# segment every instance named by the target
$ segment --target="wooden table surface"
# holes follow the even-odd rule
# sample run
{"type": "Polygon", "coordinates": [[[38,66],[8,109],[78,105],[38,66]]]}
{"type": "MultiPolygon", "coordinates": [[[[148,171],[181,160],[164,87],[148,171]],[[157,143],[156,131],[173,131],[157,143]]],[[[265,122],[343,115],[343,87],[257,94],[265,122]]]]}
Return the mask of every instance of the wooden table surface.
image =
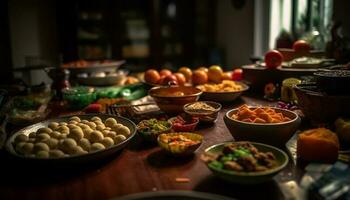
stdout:
{"type": "Polygon", "coordinates": [[[0,199],[83,199],[87,200],[94,199],[107,199],[134,193],[167,190],[190,190],[214,193],[223,195],[239,199],[285,199],[278,184],[291,180],[299,180],[302,171],[296,167],[290,162],[288,166],[270,182],[257,185],[244,186],[227,183],[213,176],[202,161],[199,158],[204,149],[214,144],[234,140],[223,122],[223,117],[227,110],[246,102],[251,105],[266,105],[270,103],[247,97],[243,97],[230,105],[224,105],[216,123],[212,126],[200,126],[198,132],[204,135],[204,142],[194,156],[185,158],[170,157],[165,154],[158,147],[146,146],[140,142],[140,138],[136,137],[128,147],[120,153],[109,159],[87,165],[75,166],[68,168],[57,168],[53,166],[29,166],[25,163],[20,163],[13,161],[6,153],[1,152],[0,156],[3,158],[0,165],[1,172],[0,185],[0,199]],[[176,178],[188,178],[189,182],[181,183],[176,181],[176,178]]]}

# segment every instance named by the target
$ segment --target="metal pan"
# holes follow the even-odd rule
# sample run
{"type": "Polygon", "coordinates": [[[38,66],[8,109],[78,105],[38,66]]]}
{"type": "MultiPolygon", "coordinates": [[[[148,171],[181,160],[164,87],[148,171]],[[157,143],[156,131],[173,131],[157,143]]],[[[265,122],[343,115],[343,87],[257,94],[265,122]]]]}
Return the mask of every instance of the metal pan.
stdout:
{"type": "Polygon", "coordinates": [[[101,150],[82,155],[78,155],[60,158],[45,158],[47,159],[27,157],[17,154],[13,146],[13,142],[17,135],[22,134],[28,135],[32,132],[37,130],[43,127],[47,127],[50,122],[67,122],[71,116],[67,116],[58,118],[51,119],[28,126],[18,131],[9,138],[6,143],[5,147],[8,152],[14,157],[20,160],[27,161],[33,164],[45,164],[55,166],[70,166],[76,164],[82,164],[89,163],[105,159],[115,154],[124,148],[131,140],[135,136],[136,132],[136,125],[130,120],[126,118],[112,115],[104,114],[89,114],[85,115],[75,115],[83,119],[89,119],[94,116],[97,116],[104,120],[110,117],[114,118],[120,123],[126,126],[130,129],[131,134],[127,139],[120,143],[111,147],[101,150]]]}

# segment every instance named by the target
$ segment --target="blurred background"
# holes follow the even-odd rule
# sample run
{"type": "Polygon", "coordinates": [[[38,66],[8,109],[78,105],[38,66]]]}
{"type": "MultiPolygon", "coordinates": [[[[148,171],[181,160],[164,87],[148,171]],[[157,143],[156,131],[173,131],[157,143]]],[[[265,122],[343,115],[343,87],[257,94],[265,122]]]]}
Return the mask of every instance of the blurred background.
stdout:
{"type": "Polygon", "coordinates": [[[222,66],[226,70],[231,70],[237,67],[254,62],[254,60],[261,58],[268,49],[281,48],[291,48],[294,41],[301,38],[311,43],[314,48],[326,51],[327,45],[332,39],[332,29],[343,39],[339,45],[344,55],[339,61],[347,63],[346,49],[349,49],[350,25],[347,14],[350,3],[345,0],[236,0],[100,0],[2,0],[0,4],[0,59],[1,65],[0,82],[4,84],[20,78],[33,85],[50,81],[44,70],[32,70],[34,66],[47,66],[58,67],[65,63],[80,60],[126,60],[125,68],[132,72],[139,72],[149,68],[161,68],[176,69],[182,66],[193,68],[215,64],[222,66]],[[24,72],[27,66],[32,68],[24,72]]]}

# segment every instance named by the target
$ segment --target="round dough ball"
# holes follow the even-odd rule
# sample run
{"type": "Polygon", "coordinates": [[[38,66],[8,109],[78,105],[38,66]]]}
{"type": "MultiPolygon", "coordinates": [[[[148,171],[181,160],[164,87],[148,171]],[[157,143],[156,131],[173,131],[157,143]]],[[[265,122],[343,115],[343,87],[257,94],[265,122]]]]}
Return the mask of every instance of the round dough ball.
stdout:
{"type": "Polygon", "coordinates": [[[41,150],[37,152],[36,153],[36,157],[39,158],[49,158],[49,152],[47,151],[41,150]]]}
{"type": "Polygon", "coordinates": [[[101,141],[104,137],[102,133],[102,132],[96,130],[92,132],[91,131],[89,139],[92,143],[101,141]]]}
{"type": "Polygon", "coordinates": [[[69,121],[73,121],[80,122],[81,120],[78,116],[74,116],[70,118],[69,117],[69,121]]]}
{"type": "Polygon", "coordinates": [[[88,153],[87,151],[83,150],[83,148],[79,146],[75,146],[74,148],[73,146],[72,153],[70,154],[76,155],[80,155],[88,153]]]}
{"type": "Polygon", "coordinates": [[[67,135],[69,134],[60,134],[58,138],[56,139],[60,139],[59,140],[67,138],[67,135]]]}
{"type": "Polygon", "coordinates": [[[74,120],[70,120],[68,123],[69,126],[69,124],[76,125],[80,122],[74,120]]]}
{"type": "Polygon", "coordinates": [[[116,124],[112,126],[111,129],[116,132],[117,132],[118,129],[124,125],[121,124],[116,124]]]}
{"type": "Polygon", "coordinates": [[[47,153],[50,149],[49,147],[46,143],[40,142],[36,143],[35,142],[33,149],[33,151],[37,153],[37,152],[42,151],[47,151],[47,153]]]}
{"type": "Polygon", "coordinates": [[[50,122],[48,126],[50,129],[55,130],[58,128],[59,124],[60,123],[54,122],[50,122]]]}
{"type": "Polygon", "coordinates": [[[88,122],[87,124],[91,129],[95,130],[96,128],[96,124],[93,122],[88,122]]]}
{"type": "Polygon", "coordinates": [[[113,130],[109,127],[105,127],[104,131],[105,130],[113,130]]]}
{"type": "Polygon", "coordinates": [[[36,136],[36,132],[32,132],[28,135],[29,137],[30,138],[35,138],[36,136]]]}
{"type": "Polygon", "coordinates": [[[59,125],[62,126],[66,126],[69,125],[65,122],[60,122],[59,125]]]}
{"type": "Polygon", "coordinates": [[[49,156],[53,158],[59,158],[64,157],[65,153],[60,150],[56,149],[52,150],[49,151],[49,156]]]}
{"type": "Polygon", "coordinates": [[[90,150],[91,144],[89,140],[85,138],[82,138],[78,143],[79,146],[83,148],[83,150],[88,151],[90,150]]]}
{"type": "Polygon", "coordinates": [[[130,135],[130,131],[128,127],[121,125],[123,126],[121,126],[115,130],[117,132],[115,133],[121,134],[125,136],[126,136],[130,135]]]}
{"type": "Polygon", "coordinates": [[[71,130],[67,127],[69,126],[63,125],[61,126],[56,130],[62,134],[68,134],[70,131],[71,130]]]}
{"type": "Polygon", "coordinates": [[[105,149],[105,146],[103,144],[99,143],[94,143],[91,145],[91,149],[89,150],[93,151],[91,152],[101,150],[105,149]]]}
{"type": "Polygon", "coordinates": [[[81,123],[86,124],[90,121],[83,119],[85,120],[81,120],[81,123]]]}
{"type": "Polygon", "coordinates": [[[95,116],[91,118],[91,121],[101,121],[102,122],[101,118],[96,116],[95,116]]]}
{"type": "Polygon", "coordinates": [[[72,138],[77,141],[78,141],[84,137],[84,135],[83,131],[79,128],[79,130],[77,127],[76,129],[72,129],[70,132],[70,134],[68,134],[68,138],[72,138]]]}
{"type": "Polygon", "coordinates": [[[82,130],[84,134],[85,139],[86,138],[90,138],[91,131],[92,132],[94,131],[90,128],[87,128],[82,130]]]}
{"type": "Polygon", "coordinates": [[[106,137],[100,142],[107,148],[111,146],[114,145],[114,140],[113,139],[109,137],[106,137]]]}
{"type": "Polygon", "coordinates": [[[105,127],[104,125],[97,125],[96,130],[103,131],[105,127]]]}
{"type": "Polygon", "coordinates": [[[34,146],[34,144],[32,143],[28,143],[28,142],[24,144],[22,148],[22,150],[23,154],[28,155],[30,155],[32,153],[34,146]]]}
{"type": "Polygon", "coordinates": [[[51,138],[47,140],[43,143],[46,143],[49,147],[51,149],[56,149],[58,146],[59,140],[54,138],[51,138]]]}
{"type": "Polygon", "coordinates": [[[59,143],[59,149],[66,153],[67,153],[71,154],[74,149],[75,146],[77,146],[77,144],[75,140],[71,138],[65,138],[67,139],[63,139],[62,142],[59,143]]]}
{"type": "Polygon", "coordinates": [[[37,131],[37,134],[44,133],[51,133],[52,131],[52,129],[45,127],[41,128],[40,127],[37,131]]]}
{"type": "Polygon", "coordinates": [[[50,139],[50,135],[46,133],[39,133],[41,134],[37,134],[36,139],[36,141],[45,141],[49,139],[50,139]]]}
{"type": "Polygon", "coordinates": [[[104,131],[101,131],[104,136],[105,136],[111,131],[106,130],[102,130],[104,131]]]}
{"type": "Polygon", "coordinates": [[[23,146],[27,143],[23,142],[18,142],[20,143],[14,143],[15,151],[20,154],[24,154],[23,150],[23,146]]]}
{"type": "Polygon", "coordinates": [[[57,131],[54,131],[50,133],[50,135],[49,133],[50,137],[55,138],[59,138],[61,134],[61,133],[57,131]]]}
{"type": "Polygon", "coordinates": [[[113,127],[116,123],[117,125],[117,123],[116,119],[112,118],[107,118],[105,121],[105,125],[108,127],[113,127]]]}
{"type": "Polygon", "coordinates": [[[115,144],[118,144],[124,141],[125,139],[126,141],[126,137],[123,135],[116,135],[113,139],[115,144]]]}
{"type": "Polygon", "coordinates": [[[17,135],[14,141],[16,142],[14,143],[24,142],[28,141],[29,137],[28,136],[23,134],[18,134],[20,135],[17,135]]]}
{"type": "Polygon", "coordinates": [[[72,123],[68,124],[67,126],[70,130],[76,128],[81,128],[75,124],[70,124],[72,123]]]}
{"type": "Polygon", "coordinates": [[[108,134],[105,135],[105,137],[108,137],[113,138],[117,135],[116,132],[112,131],[109,131],[108,134]]]}
{"type": "Polygon", "coordinates": [[[85,124],[81,124],[79,127],[82,129],[91,129],[90,126],[89,126],[85,124]]]}

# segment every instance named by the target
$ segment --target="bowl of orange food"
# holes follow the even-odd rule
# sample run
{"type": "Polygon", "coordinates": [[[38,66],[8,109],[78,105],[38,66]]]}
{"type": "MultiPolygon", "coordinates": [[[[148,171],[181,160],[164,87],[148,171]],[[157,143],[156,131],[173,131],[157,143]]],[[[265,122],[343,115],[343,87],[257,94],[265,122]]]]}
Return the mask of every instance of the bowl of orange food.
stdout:
{"type": "Polygon", "coordinates": [[[183,107],[185,104],[197,101],[202,93],[203,92],[199,89],[195,87],[189,86],[166,86],[164,87],[156,87],[152,88],[149,92],[149,94],[155,101],[160,109],[165,112],[169,114],[177,114],[183,112],[183,107]]]}
{"type": "Polygon", "coordinates": [[[220,83],[209,83],[201,85],[198,85],[197,88],[201,89],[203,92],[202,96],[201,94],[201,99],[204,100],[214,101],[219,102],[227,102],[232,101],[238,98],[242,93],[243,92],[249,89],[249,86],[241,82],[239,82],[228,80],[224,80],[220,83]]]}
{"type": "Polygon", "coordinates": [[[173,133],[163,134],[159,135],[157,140],[160,147],[167,152],[173,155],[178,156],[184,156],[193,154],[200,146],[202,144],[203,136],[198,134],[187,132],[176,132],[178,133],[173,133]]]}
{"type": "Polygon", "coordinates": [[[225,114],[224,119],[225,124],[234,138],[234,139],[239,141],[242,140],[258,142],[264,143],[276,146],[284,146],[287,141],[289,140],[299,127],[301,120],[299,116],[295,112],[284,109],[270,107],[252,106],[244,105],[240,107],[230,110],[225,114]]]}

